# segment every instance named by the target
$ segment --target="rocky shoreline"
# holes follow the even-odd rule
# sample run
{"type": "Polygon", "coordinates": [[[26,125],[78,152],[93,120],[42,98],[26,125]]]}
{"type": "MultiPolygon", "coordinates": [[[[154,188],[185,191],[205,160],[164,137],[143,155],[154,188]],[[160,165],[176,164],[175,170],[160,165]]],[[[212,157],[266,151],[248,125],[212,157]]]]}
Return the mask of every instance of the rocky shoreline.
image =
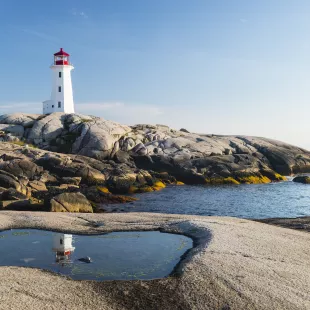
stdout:
{"type": "Polygon", "coordinates": [[[310,232],[310,219],[309,215],[304,217],[290,218],[276,218],[258,219],[255,221],[273,225],[279,226],[281,227],[293,229],[308,232],[310,232]]]}
{"type": "Polygon", "coordinates": [[[168,184],[203,184],[207,185],[228,184],[234,185],[244,183],[251,184],[275,182],[285,180],[284,176],[304,172],[310,172],[310,153],[303,149],[270,139],[244,136],[224,136],[189,133],[186,129],[175,130],[163,125],[137,125],[130,127],[97,117],[77,114],[54,113],[49,115],[13,114],[0,116],[0,208],[10,210],[32,210],[68,212],[101,212],[99,205],[105,203],[131,202],[135,200],[130,194],[160,190],[168,184]]]}
{"type": "MultiPolygon", "coordinates": [[[[66,232],[91,234],[115,231],[156,230],[184,234],[195,239],[195,248],[191,250],[177,267],[175,275],[167,278],[148,281],[75,281],[37,269],[1,267],[0,301],[2,309],[19,309],[22,303],[24,309],[61,309],[65,304],[67,309],[284,309],[304,309],[310,307],[308,295],[310,288],[309,247],[310,235],[305,231],[310,231],[309,218],[249,220],[235,218],[177,215],[150,213],[101,213],[100,204],[131,202],[137,199],[130,194],[162,190],[166,185],[201,184],[208,186],[223,184],[237,185],[243,183],[252,184],[285,181],[285,176],[310,172],[310,152],[281,142],[264,138],[241,136],[224,136],[191,133],[184,129],[175,130],[163,125],[138,125],[130,127],[96,117],[76,114],[53,113],[49,115],[12,114],[0,116],[0,210],[0,230],[16,228],[33,228],[66,232]]],[[[304,176],[295,181],[309,184],[309,178],[304,176]]]]}

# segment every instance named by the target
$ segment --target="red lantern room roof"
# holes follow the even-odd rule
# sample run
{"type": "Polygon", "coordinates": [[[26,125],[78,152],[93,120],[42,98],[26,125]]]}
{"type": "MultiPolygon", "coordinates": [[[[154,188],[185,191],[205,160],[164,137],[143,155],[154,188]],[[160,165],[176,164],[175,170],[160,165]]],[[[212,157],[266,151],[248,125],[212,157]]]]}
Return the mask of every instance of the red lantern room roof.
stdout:
{"type": "Polygon", "coordinates": [[[54,56],[71,56],[69,54],[64,51],[63,52],[63,48],[60,48],[60,51],[54,54],[54,56]]]}

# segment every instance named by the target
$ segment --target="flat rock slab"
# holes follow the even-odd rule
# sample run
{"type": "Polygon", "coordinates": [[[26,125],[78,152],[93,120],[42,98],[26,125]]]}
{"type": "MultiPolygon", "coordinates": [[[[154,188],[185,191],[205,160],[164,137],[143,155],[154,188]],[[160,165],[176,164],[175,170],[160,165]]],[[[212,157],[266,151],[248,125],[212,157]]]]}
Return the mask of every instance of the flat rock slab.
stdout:
{"type": "Polygon", "coordinates": [[[310,217],[300,217],[296,218],[274,218],[260,219],[256,221],[268,224],[275,225],[283,227],[288,228],[299,230],[307,232],[310,232],[310,217]]]}
{"type": "Polygon", "coordinates": [[[21,303],[24,309],[61,309],[65,303],[67,309],[237,309],[310,309],[309,293],[310,289],[310,234],[237,218],[192,216],[142,213],[118,214],[79,214],[32,212],[19,212],[1,211],[0,216],[0,229],[17,228],[37,228],[63,231],[75,233],[98,233],[118,230],[122,231],[160,229],[167,232],[182,233],[195,238],[196,247],[186,257],[177,269],[179,276],[149,281],[115,281],[109,282],[73,281],[41,270],[11,267],[0,267],[1,282],[0,287],[1,309],[20,309],[21,303]],[[102,226],[96,225],[97,221],[105,224],[102,226]]]}

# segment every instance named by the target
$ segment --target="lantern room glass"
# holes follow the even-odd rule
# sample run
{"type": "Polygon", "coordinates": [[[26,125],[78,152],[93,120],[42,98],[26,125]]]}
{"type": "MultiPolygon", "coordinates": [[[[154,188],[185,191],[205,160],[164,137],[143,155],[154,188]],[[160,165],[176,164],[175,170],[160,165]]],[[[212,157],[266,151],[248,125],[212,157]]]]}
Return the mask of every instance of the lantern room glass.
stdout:
{"type": "Polygon", "coordinates": [[[57,65],[69,65],[69,56],[61,55],[56,55],[58,56],[54,56],[54,64],[57,65]]]}

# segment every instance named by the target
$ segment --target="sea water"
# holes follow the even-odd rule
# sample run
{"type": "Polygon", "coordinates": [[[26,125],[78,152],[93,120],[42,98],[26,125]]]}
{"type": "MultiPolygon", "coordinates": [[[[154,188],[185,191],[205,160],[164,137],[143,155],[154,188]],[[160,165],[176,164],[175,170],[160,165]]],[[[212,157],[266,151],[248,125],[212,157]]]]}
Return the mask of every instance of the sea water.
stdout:
{"type": "Polygon", "coordinates": [[[286,181],[278,183],[241,185],[201,186],[170,186],[160,191],[137,195],[138,201],[128,204],[123,204],[103,206],[104,210],[118,212],[149,212],[198,215],[215,216],[228,216],[246,218],[253,218],[257,219],[261,218],[282,217],[297,217],[310,215],[310,185],[286,181]]]}

